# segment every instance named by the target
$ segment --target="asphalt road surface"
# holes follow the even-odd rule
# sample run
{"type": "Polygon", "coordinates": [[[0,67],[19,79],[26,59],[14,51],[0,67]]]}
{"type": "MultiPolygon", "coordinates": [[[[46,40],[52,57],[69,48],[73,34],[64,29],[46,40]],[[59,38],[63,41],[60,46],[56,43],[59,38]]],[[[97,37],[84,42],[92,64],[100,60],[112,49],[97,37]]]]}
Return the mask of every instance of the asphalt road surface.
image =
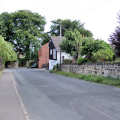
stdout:
{"type": "Polygon", "coordinates": [[[97,84],[71,78],[62,76],[60,75],[53,74],[43,70],[31,69],[13,69],[12,71],[14,75],[16,83],[17,83],[17,88],[27,111],[31,120],[120,120],[120,88],[115,88],[115,87],[97,84]]]}

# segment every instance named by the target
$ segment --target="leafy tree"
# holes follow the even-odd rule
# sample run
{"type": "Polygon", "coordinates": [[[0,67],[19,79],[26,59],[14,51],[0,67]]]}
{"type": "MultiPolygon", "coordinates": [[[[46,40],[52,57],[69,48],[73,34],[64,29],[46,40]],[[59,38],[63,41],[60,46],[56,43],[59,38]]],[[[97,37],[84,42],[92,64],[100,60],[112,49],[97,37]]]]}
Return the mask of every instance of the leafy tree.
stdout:
{"type": "Polygon", "coordinates": [[[119,56],[120,56],[120,51],[119,53],[120,49],[120,27],[117,27],[115,31],[110,37],[110,39],[109,39],[112,45],[115,50],[116,55],[119,56]]]}
{"type": "Polygon", "coordinates": [[[76,29],[83,35],[89,37],[93,36],[92,35],[92,33],[88,30],[85,29],[83,24],[81,23],[79,22],[81,21],[74,20],[72,21],[68,19],[62,20],[63,19],[59,19],[52,21],[52,23],[50,33],[52,35],[59,36],[60,35],[60,24],[62,26],[61,29],[62,28],[61,32],[62,30],[62,36],[64,36],[67,31],[74,31],[76,29]]]}
{"type": "Polygon", "coordinates": [[[17,56],[14,50],[13,49],[13,45],[12,47],[11,43],[4,41],[4,40],[2,36],[0,36],[0,58],[3,62],[4,63],[7,61],[16,61],[17,57],[17,56]]]}
{"type": "Polygon", "coordinates": [[[106,48],[107,49],[103,49],[96,51],[98,52],[93,53],[93,59],[96,61],[112,61],[113,59],[114,53],[112,49],[106,48]]]}
{"type": "Polygon", "coordinates": [[[82,49],[82,45],[84,40],[84,36],[76,29],[73,31],[67,31],[65,34],[65,38],[62,43],[60,47],[61,47],[62,50],[66,52],[71,54],[72,55],[76,58],[80,57],[82,49]]]}
{"type": "Polygon", "coordinates": [[[90,61],[99,61],[104,60],[105,61],[112,60],[114,55],[113,51],[110,45],[105,42],[106,41],[99,40],[95,40],[92,38],[85,38],[84,41],[82,50],[81,54],[90,61]]]}
{"type": "Polygon", "coordinates": [[[48,33],[44,33],[42,41],[42,45],[46,44],[47,43],[48,43],[51,38],[49,34],[48,33]]]}
{"type": "Polygon", "coordinates": [[[119,56],[120,56],[120,51],[119,53],[120,49],[120,14],[118,17],[119,24],[116,28],[115,32],[113,32],[110,36],[109,42],[110,41],[112,45],[115,50],[116,55],[119,56]]]}
{"type": "Polygon", "coordinates": [[[14,45],[15,51],[19,54],[24,54],[26,58],[30,58],[30,53],[32,52],[33,48],[39,48],[41,44],[41,40],[43,36],[44,27],[45,23],[45,18],[40,15],[36,13],[32,13],[31,11],[25,10],[21,10],[13,13],[2,13],[0,16],[0,34],[4,37],[6,41],[10,42],[14,45]]]}
{"type": "Polygon", "coordinates": [[[113,51],[110,45],[105,42],[106,41],[98,40],[94,40],[94,38],[90,37],[84,37],[84,35],[81,35],[79,31],[77,30],[73,30],[75,31],[67,31],[65,34],[65,38],[62,43],[60,47],[61,47],[62,50],[66,52],[71,54],[71,55],[75,56],[76,59],[80,58],[79,60],[80,62],[83,61],[83,59],[82,57],[86,58],[84,60],[87,61],[87,60],[92,61],[96,61],[103,60],[107,61],[108,60],[112,60],[114,55],[113,51]]]}

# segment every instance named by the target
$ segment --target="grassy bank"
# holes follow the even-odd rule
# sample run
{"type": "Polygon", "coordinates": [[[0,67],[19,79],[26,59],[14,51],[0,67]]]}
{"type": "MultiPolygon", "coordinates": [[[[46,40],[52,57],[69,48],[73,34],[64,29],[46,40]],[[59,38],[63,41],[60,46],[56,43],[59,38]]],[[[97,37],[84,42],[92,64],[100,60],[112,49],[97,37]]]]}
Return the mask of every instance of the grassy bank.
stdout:
{"type": "Polygon", "coordinates": [[[0,77],[1,79],[2,72],[0,69],[0,77]]]}
{"type": "Polygon", "coordinates": [[[106,77],[94,75],[90,75],[78,74],[68,72],[58,71],[51,71],[51,72],[62,75],[70,77],[84,80],[97,83],[103,84],[110,85],[118,87],[120,87],[120,79],[110,78],[112,77],[106,77]]]}

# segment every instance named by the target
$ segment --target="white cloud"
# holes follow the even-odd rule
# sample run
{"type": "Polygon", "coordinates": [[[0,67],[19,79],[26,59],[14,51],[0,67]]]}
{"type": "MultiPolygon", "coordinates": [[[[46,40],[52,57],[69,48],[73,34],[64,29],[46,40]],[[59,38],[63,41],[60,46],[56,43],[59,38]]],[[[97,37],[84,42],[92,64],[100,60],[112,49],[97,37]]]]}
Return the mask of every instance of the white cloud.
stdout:
{"type": "Polygon", "coordinates": [[[120,1],[118,0],[18,0],[0,0],[0,13],[7,11],[8,12],[12,12],[17,10],[26,9],[30,10],[34,12],[37,12],[42,15],[46,18],[48,24],[47,25],[46,27],[47,31],[50,25],[50,21],[51,21],[58,18],[67,19],[65,18],[71,19],[75,19],[80,20],[80,21],[85,23],[85,27],[93,32],[95,38],[100,38],[106,40],[107,40],[109,36],[114,30],[117,24],[117,14],[120,9],[119,4],[120,6],[120,1]]]}

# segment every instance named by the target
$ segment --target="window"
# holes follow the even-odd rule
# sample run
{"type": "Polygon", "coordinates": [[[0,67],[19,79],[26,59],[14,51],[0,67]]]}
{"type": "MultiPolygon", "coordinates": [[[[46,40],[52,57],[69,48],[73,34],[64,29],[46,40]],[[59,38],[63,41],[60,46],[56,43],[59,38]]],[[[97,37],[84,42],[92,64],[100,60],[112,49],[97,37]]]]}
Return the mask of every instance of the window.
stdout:
{"type": "Polygon", "coordinates": [[[62,63],[64,60],[64,56],[62,56],[62,63]]]}
{"type": "Polygon", "coordinates": [[[57,53],[56,49],[53,49],[53,59],[57,59],[57,53]]]}
{"type": "Polygon", "coordinates": [[[53,53],[52,49],[50,49],[50,55],[54,54],[53,53]]]}

